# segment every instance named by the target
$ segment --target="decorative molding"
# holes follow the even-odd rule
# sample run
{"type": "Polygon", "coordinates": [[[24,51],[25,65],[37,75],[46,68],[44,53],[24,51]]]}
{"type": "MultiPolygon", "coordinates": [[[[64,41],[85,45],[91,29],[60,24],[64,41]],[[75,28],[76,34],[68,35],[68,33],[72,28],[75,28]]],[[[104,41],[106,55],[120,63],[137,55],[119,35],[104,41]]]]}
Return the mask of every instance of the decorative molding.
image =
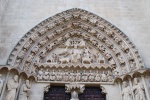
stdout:
{"type": "Polygon", "coordinates": [[[50,86],[51,85],[46,85],[48,86],[44,87],[44,92],[47,92],[45,93],[49,92],[50,86]]]}
{"type": "Polygon", "coordinates": [[[102,93],[105,94],[107,94],[107,92],[105,88],[105,87],[100,85],[101,90],[102,88],[102,93]]]}
{"type": "Polygon", "coordinates": [[[71,93],[71,99],[69,100],[80,100],[78,98],[78,94],[80,94],[84,92],[85,86],[84,84],[80,84],[75,82],[67,84],[65,84],[66,92],[67,93],[71,93]]]}
{"type": "Polygon", "coordinates": [[[0,66],[0,70],[5,69],[9,70],[7,71],[12,71],[13,70],[17,71],[17,72],[20,77],[21,74],[25,74],[27,77],[27,79],[31,77],[33,77],[36,82],[37,76],[36,75],[28,72],[26,72],[22,70],[21,70],[18,68],[12,66],[6,65],[2,65],[4,66],[0,66]]]}
{"type": "MultiPolygon", "coordinates": [[[[104,58],[106,64],[97,66],[96,64],[91,63],[91,59],[87,58],[83,59],[83,57],[81,65],[77,65],[81,68],[82,67],[89,68],[93,68],[93,69],[102,67],[107,68],[107,66],[112,69],[113,75],[112,77],[120,76],[132,72],[144,67],[143,63],[137,49],[136,49],[134,45],[125,34],[113,25],[104,19],[94,14],[84,10],[76,8],[75,8],[68,10],[51,17],[43,21],[29,31],[18,43],[13,50],[10,55],[7,63],[11,66],[15,66],[16,68],[29,73],[33,73],[37,75],[38,75],[38,71],[40,68],[38,67],[53,67],[52,64],[48,64],[44,62],[51,53],[62,46],[66,46],[62,44],[67,42],[70,38],[78,38],[79,40],[83,40],[83,42],[82,46],[85,47],[90,47],[101,54],[104,58]],[[85,66],[83,62],[89,63],[89,64],[85,66]],[[84,43],[89,44],[85,46],[84,43]]],[[[64,59],[59,59],[60,64],[57,63],[54,67],[60,67],[60,68],[68,66],[68,67],[72,66],[76,67],[76,65],[72,63],[70,63],[70,59],[66,58],[65,59],[63,58],[64,59]],[[65,62],[67,64],[62,64],[65,62]]],[[[64,49],[62,48],[62,50],[66,50],[64,49]]],[[[77,41],[80,42],[82,41],[77,41]]]]}

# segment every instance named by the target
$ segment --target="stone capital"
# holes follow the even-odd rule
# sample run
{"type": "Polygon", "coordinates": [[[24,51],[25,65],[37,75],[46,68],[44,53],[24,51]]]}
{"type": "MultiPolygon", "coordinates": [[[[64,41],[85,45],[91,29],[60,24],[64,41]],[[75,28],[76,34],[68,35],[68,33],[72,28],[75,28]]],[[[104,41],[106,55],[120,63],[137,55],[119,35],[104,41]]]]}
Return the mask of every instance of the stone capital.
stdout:
{"type": "Polygon", "coordinates": [[[78,94],[83,93],[84,89],[85,89],[85,85],[84,84],[80,84],[75,82],[69,84],[65,84],[66,92],[67,93],[71,93],[71,99],[69,100],[80,100],[78,98],[78,94]]]}
{"type": "Polygon", "coordinates": [[[66,92],[66,93],[70,93],[74,91],[76,91],[78,93],[83,93],[84,89],[85,89],[85,85],[84,84],[80,84],[75,82],[71,82],[73,83],[65,84],[66,92]]]}

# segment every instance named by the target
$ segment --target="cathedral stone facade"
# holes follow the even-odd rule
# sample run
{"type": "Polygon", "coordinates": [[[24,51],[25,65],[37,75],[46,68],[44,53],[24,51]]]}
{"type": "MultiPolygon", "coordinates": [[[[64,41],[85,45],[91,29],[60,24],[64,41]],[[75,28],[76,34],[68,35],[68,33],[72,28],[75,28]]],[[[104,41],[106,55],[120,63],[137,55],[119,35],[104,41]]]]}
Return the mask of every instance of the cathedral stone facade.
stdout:
{"type": "MultiPolygon", "coordinates": [[[[42,21],[34,27],[27,32],[18,42],[12,49],[11,53],[10,53],[6,63],[0,66],[0,100],[150,100],[150,69],[144,65],[144,62],[141,57],[138,50],[134,44],[125,33],[118,28],[114,25],[103,18],[89,11],[83,9],[77,8],[73,8],[62,12],[60,12],[42,21]]],[[[1,20],[4,18],[1,16],[1,20]]]]}

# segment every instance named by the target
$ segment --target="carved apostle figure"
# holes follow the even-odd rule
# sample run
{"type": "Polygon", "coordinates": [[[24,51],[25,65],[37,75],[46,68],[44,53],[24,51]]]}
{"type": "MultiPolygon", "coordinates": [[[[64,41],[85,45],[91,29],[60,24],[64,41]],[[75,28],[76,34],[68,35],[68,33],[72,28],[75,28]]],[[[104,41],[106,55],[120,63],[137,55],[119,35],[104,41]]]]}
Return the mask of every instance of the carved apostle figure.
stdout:
{"type": "Polygon", "coordinates": [[[83,82],[86,82],[88,79],[89,74],[84,70],[82,76],[83,77],[81,77],[83,82]]]}
{"type": "Polygon", "coordinates": [[[95,81],[98,82],[101,80],[100,73],[99,75],[98,70],[95,75],[95,81]]]}
{"type": "Polygon", "coordinates": [[[145,90],[143,84],[139,82],[138,84],[138,79],[136,78],[134,78],[134,83],[135,85],[133,87],[133,91],[135,98],[135,100],[146,100],[145,95],[145,90]]]}
{"type": "Polygon", "coordinates": [[[63,77],[65,82],[67,82],[69,78],[67,70],[66,72],[65,70],[64,75],[63,77]]]}
{"type": "Polygon", "coordinates": [[[44,73],[43,78],[45,81],[48,81],[50,76],[49,75],[49,70],[48,67],[44,73]]]}
{"type": "Polygon", "coordinates": [[[63,77],[62,74],[61,70],[60,69],[56,76],[57,81],[61,81],[63,77]]]}
{"type": "Polygon", "coordinates": [[[51,81],[55,81],[56,79],[56,72],[53,70],[54,71],[50,72],[50,79],[51,81]]]}
{"type": "Polygon", "coordinates": [[[2,91],[3,85],[3,81],[1,73],[0,76],[0,96],[2,91]]]}
{"type": "Polygon", "coordinates": [[[81,73],[79,72],[78,71],[77,69],[76,78],[75,76],[76,82],[79,82],[81,79],[81,73]]]}
{"type": "Polygon", "coordinates": [[[75,80],[75,74],[74,76],[75,73],[73,71],[69,73],[69,81],[74,82],[75,80]]]}
{"type": "Polygon", "coordinates": [[[106,82],[108,78],[107,77],[107,76],[103,70],[103,74],[102,72],[101,77],[102,82],[106,82]]]}
{"type": "Polygon", "coordinates": [[[20,90],[19,100],[28,100],[31,90],[30,89],[31,86],[29,80],[26,80],[25,84],[23,84],[20,90]]]}
{"type": "Polygon", "coordinates": [[[89,75],[89,81],[92,81],[90,82],[94,81],[95,77],[93,72],[90,70],[89,75]]]}
{"type": "Polygon", "coordinates": [[[130,88],[126,82],[123,82],[123,85],[124,87],[122,91],[123,100],[132,100],[131,97],[131,92],[130,88]]]}
{"type": "Polygon", "coordinates": [[[5,100],[15,100],[16,90],[18,87],[18,75],[15,75],[13,79],[9,80],[7,84],[8,92],[7,92],[5,100]]]}
{"type": "Polygon", "coordinates": [[[108,71],[107,75],[108,79],[109,82],[113,81],[113,77],[111,71],[108,71]]]}
{"type": "Polygon", "coordinates": [[[43,69],[41,68],[38,72],[37,79],[38,77],[38,81],[42,81],[43,77],[43,69]]]}

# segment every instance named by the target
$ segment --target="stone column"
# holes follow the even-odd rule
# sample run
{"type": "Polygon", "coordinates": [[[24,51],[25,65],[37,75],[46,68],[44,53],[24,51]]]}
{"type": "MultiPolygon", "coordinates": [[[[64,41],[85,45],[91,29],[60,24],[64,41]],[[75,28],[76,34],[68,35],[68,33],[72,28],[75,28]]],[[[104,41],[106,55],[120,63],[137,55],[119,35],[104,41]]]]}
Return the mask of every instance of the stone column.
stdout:
{"type": "Polygon", "coordinates": [[[23,77],[20,77],[19,80],[18,87],[16,91],[16,95],[15,100],[18,100],[19,92],[20,87],[21,83],[21,78],[23,77]]]}
{"type": "Polygon", "coordinates": [[[121,81],[117,81],[119,87],[121,99],[122,100],[122,92],[121,85],[121,81]]]}
{"type": "Polygon", "coordinates": [[[71,83],[69,84],[65,84],[66,92],[67,93],[71,93],[71,99],[69,100],[80,100],[78,98],[78,94],[83,93],[84,89],[85,89],[85,85],[83,84],[75,83],[71,83]]]}
{"type": "Polygon", "coordinates": [[[133,88],[132,82],[130,77],[129,79],[129,82],[131,89],[132,96],[133,100],[135,100],[134,94],[132,90],[133,88]]]}
{"type": "Polygon", "coordinates": [[[7,74],[3,87],[1,94],[0,100],[4,99],[3,98],[6,87],[7,83],[10,73],[8,70],[7,74]]]}
{"type": "Polygon", "coordinates": [[[142,81],[143,84],[145,89],[147,100],[150,100],[150,97],[147,86],[146,85],[145,78],[144,80],[144,75],[141,75],[142,81]]]}

